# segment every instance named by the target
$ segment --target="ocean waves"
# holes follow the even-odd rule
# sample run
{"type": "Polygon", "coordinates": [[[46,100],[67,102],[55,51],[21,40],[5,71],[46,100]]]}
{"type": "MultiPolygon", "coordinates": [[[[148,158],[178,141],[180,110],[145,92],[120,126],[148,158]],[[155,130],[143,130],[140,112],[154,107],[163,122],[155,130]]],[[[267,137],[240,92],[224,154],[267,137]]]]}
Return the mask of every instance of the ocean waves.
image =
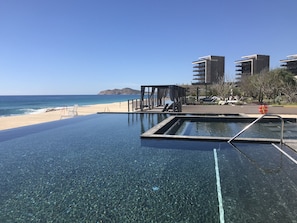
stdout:
{"type": "Polygon", "coordinates": [[[52,111],[60,110],[66,107],[76,104],[80,106],[90,105],[97,104],[104,104],[118,102],[126,101],[130,99],[137,99],[141,96],[137,95],[61,95],[59,96],[55,95],[51,96],[47,95],[45,96],[0,96],[0,116],[10,116],[30,114],[37,114],[52,111]]]}
{"type": "Polygon", "coordinates": [[[15,108],[1,109],[0,107],[0,117],[3,116],[14,116],[19,115],[34,114],[38,114],[47,112],[52,111],[61,110],[64,108],[60,107],[56,107],[54,108],[15,108]]]}

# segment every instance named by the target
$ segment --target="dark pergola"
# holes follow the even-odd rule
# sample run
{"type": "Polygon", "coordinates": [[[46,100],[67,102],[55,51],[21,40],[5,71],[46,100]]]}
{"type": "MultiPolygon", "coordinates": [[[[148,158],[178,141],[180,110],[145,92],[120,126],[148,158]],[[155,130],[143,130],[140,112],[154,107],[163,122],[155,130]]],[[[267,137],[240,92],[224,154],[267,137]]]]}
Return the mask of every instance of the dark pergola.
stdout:
{"type": "Polygon", "coordinates": [[[153,109],[154,107],[158,107],[162,106],[164,107],[163,111],[167,111],[168,109],[172,108],[173,111],[177,112],[181,112],[182,110],[182,104],[184,104],[186,100],[186,89],[182,87],[175,85],[142,85],[141,88],[141,94],[140,107],[142,112],[146,106],[147,109],[153,109]],[[166,103],[166,99],[170,99],[171,100],[171,104],[166,103]],[[145,100],[145,96],[146,94],[147,98],[145,100]]]}

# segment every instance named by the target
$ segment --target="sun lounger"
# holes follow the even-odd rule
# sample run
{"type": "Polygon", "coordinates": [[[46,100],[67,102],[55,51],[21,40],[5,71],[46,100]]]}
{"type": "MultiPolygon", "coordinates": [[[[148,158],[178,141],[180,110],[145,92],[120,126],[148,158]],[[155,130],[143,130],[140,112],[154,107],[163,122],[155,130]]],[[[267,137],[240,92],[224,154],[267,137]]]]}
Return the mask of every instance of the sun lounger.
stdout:
{"type": "Polygon", "coordinates": [[[69,118],[74,117],[78,115],[77,108],[78,110],[78,105],[76,104],[72,107],[65,107],[65,109],[63,109],[63,112],[60,118],[61,119],[65,118],[69,118]]]}
{"type": "Polygon", "coordinates": [[[167,111],[169,109],[167,109],[169,105],[170,104],[166,103],[162,111],[163,112],[167,111]]]}

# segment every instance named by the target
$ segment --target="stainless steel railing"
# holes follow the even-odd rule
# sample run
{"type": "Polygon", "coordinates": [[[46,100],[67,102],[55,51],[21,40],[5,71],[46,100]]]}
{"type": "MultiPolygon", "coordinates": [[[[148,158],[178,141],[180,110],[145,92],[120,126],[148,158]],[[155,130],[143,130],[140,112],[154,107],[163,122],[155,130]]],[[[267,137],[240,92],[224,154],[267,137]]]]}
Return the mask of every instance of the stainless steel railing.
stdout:
{"type": "Polygon", "coordinates": [[[278,115],[269,114],[265,114],[259,117],[251,123],[248,125],[234,136],[230,139],[229,138],[228,143],[230,143],[249,128],[260,120],[267,116],[271,116],[276,117],[279,119],[280,119],[281,123],[281,127],[280,132],[281,130],[280,137],[280,141],[281,145],[283,142],[284,126],[284,121],[282,117],[278,115]]]}

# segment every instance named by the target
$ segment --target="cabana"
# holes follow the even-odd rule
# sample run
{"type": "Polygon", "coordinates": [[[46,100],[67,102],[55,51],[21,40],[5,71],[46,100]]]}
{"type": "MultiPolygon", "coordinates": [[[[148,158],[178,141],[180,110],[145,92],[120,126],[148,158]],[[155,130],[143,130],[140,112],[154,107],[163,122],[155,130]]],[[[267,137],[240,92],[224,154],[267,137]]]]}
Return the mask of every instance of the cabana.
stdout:
{"type": "Polygon", "coordinates": [[[186,89],[182,87],[175,85],[142,85],[141,88],[141,94],[140,107],[141,111],[143,111],[145,107],[146,109],[150,110],[156,107],[163,107],[163,112],[171,110],[175,112],[181,112],[182,110],[182,104],[184,104],[186,100],[186,89]]]}

